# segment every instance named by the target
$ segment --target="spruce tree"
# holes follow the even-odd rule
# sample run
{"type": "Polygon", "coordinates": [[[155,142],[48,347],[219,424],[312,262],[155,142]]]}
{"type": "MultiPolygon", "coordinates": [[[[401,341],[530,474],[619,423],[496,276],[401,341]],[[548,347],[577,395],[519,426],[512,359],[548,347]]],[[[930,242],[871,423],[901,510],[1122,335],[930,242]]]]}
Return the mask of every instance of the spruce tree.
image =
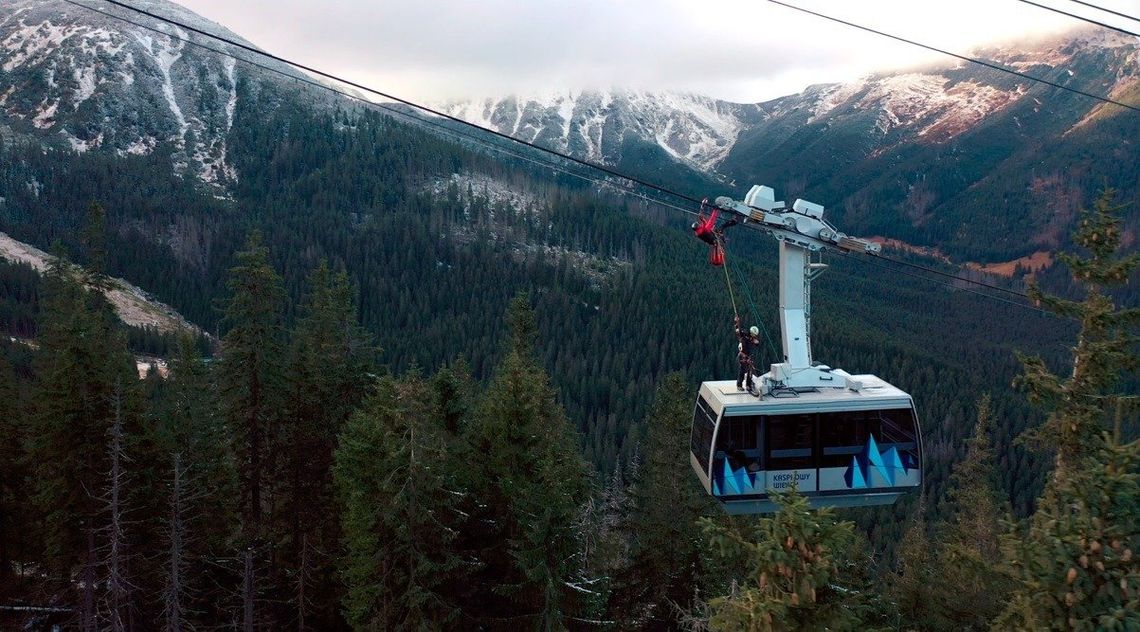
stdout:
{"type": "Polygon", "coordinates": [[[7,585],[11,569],[10,565],[14,555],[25,555],[24,544],[28,527],[24,523],[28,513],[28,504],[26,500],[28,493],[25,469],[24,443],[26,435],[23,418],[22,405],[16,373],[4,352],[0,349],[0,589],[7,585]]]}
{"type": "Polygon", "coordinates": [[[934,585],[938,598],[933,602],[939,604],[948,630],[986,629],[1007,603],[1011,587],[1006,577],[1001,573],[1003,522],[1009,519],[1009,513],[998,492],[994,455],[990,445],[989,434],[992,430],[990,397],[986,395],[979,401],[975,432],[968,442],[965,458],[953,468],[946,496],[946,522],[941,525],[934,585]]]}
{"type": "Polygon", "coordinates": [[[1140,254],[1119,256],[1123,228],[1109,190],[1083,216],[1074,241],[1090,253],[1087,258],[1064,254],[1075,280],[1087,289],[1085,300],[1078,302],[1047,296],[1035,287],[1032,292],[1050,310],[1077,319],[1082,326],[1073,353],[1073,375],[1067,379],[1052,374],[1039,358],[1024,358],[1025,373],[1020,381],[1034,401],[1045,404],[1050,412],[1045,425],[1029,436],[1043,447],[1057,451],[1056,466],[1027,528],[1011,534],[1007,553],[1015,586],[1009,606],[996,625],[1003,629],[1140,629],[1140,562],[1135,555],[1140,545],[1140,439],[1124,444],[1119,433],[1107,432],[1110,405],[1124,395],[1113,391],[1124,372],[1137,367],[1135,330],[1140,321],[1140,308],[1118,309],[1107,289],[1124,285],[1140,260],[1140,254]]]}
{"type": "Polygon", "coordinates": [[[224,320],[229,328],[222,340],[217,378],[223,415],[234,435],[240,485],[240,514],[243,538],[250,543],[264,538],[263,524],[268,468],[280,417],[282,346],[283,335],[281,321],[284,291],[281,278],[269,264],[267,248],[261,244],[261,234],[255,231],[248,237],[244,250],[236,254],[237,264],[230,271],[227,282],[230,298],[224,309],[224,320]]]}
{"type": "Polygon", "coordinates": [[[460,358],[450,366],[441,367],[433,377],[431,381],[436,417],[440,419],[449,436],[455,438],[462,434],[470,420],[474,398],[474,383],[469,366],[464,359],[460,358]]]}
{"type": "Polygon", "coordinates": [[[748,571],[730,594],[710,600],[709,629],[716,630],[780,631],[785,630],[850,630],[859,629],[862,594],[843,584],[840,570],[847,566],[855,540],[852,522],[836,522],[830,509],[812,511],[805,496],[794,491],[773,496],[780,508],[774,515],[751,521],[719,523],[706,518],[703,523],[715,554],[725,558],[743,562],[748,571]]]}
{"type": "Polygon", "coordinates": [[[482,567],[473,577],[473,602],[469,609],[486,622],[507,618],[529,621],[528,627],[539,629],[565,629],[581,588],[571,580],[578,566],[574,521],[588,495],[588,470],[578,451],[578,442],[545,372],[537,364],[534,347],[537,336],[534,313],[526,296],[514,297],[507,316],[511,332],[509,349],[476,410],[466,438],[467,485],[475,504],[465,542],[482,567]]]}
{"type": "MultiPolygon", "coordinates": [[[[46,565],[68,584],[73,571],[84,565],[84,575],[94,577],[99,537],[106,522],[99,496],[111,467],[106,449],[108,432],[115,415],[114,402],[116,386],[137,383],[137,373],[112,308],[101,294],[86,291],[74,267],[63,257],[56,257],[45,277],[38,352],[35,365],[37,377],[28,437],[28,462],[32,467],[33,496],[43,518],[43,540],[46,565]]],[[[93,614],[88,607],[86,621],[91,624],[93,614]]]]}
{"type": "Polygon", "coordinates": [[[708,496],[695,481],[688,462],[690,429],[693,408],[692,389],[678,373],[667,375],[658,387],[655,400],[644,422],[648,432],[643,447],[644,460],[632,487],[632,506],[626,527],[630,538],[630,566],[620,577],[611,614],[628,625],[658,629],[675,629],[678,624],[678,608],[688,609],[701,583],[707,546],[698,519],[714,510],[708,496]]]}
{"type": "Polygon", "coordinates": [[[1044,425],[1026,436],[1032,442],[1056,453],[1054,478],[1062,478],[1102,447],[1101,435],[1106,429],[1104,396],[1111,395],[1123,372],[1136,369],[1136,328],[1140,321],[1140,308],[1118,309],[1109,290],[1125,286],[1133,269],[1140,264],[1140,252],[1123,257],[1119,253],[1124,232],[1119,214],[1122,207],[1113,203],[1114,191],[1106,190],[1096,201],[1092,210],[1084,212],[1073,242],[1088,252],[1087,257],[1062,252],[1057,258],[1070,268],[1074,281],[1086,289],[1082,302],[1045,294],[1035,283],[1030,286],[1029,295],[1047,310],[1080,323],[1077,345],[1073,349],[1073,367],[1071,376],[1064,378],[1052,373],[1040,357],[1021,357],[1024,373],[1016,382],[1028,392],[1030,401],[1044,407],[1050,413],[1044,425]]]}
{"type": "Polygon", "coordinates": [[[219,607],[225,601],[222,574],[218,572],[218,560],[232,557],[231,540],[236,533],[237,495],[238,485],[230,436],[216,405],[216,391],[206,362],[198,355],[194,340],[184,335],[179,341],[178,355],[170,361],[170,372],[162,400],[156,407],[158,441],[162,457],[157,459],[161,467],[160,477],[166,488],[162,495],[160,542],[163,552],[158,583],[162,586],[163,626],[167,629],[190,629],[195,622],[219,620],[224,617],[219,607]]]}
{"type": "Polygon", "coordinates": [[[297,620],[319,627],[335,626],[336,611],[327,607],[336,601],[331,553],[337,549],[339,523],[333,491],[332,466],[336,437],[351,412],[359,405],[371,383],[375,353],[369,335],[358,325],[354,291],[345,272],[333,273],[324,261],[309,275],[308,290],[292,335],[287,373],[286,412],[282,427],[282,458],[277,476],[284,484],[274,519],[283,565],[291,575],[297,620]],[[308,613],[314,604],[318,612],[308,613]]]}
{"type": "Polygon", "coordinates": [[[346,591],[342,605],[349,624],[358,630],[428,630],[457,625],[458,612],[444,588],[460,563],[453,549],[455,495],[450,478],[455,474],[439,428],[430,419],[427,388],[418,379],[402,383],[384,376],[359,411],[350,417],[341,434],[335,457],[334,472],[344,540],[344,555],[337,561],[346,591]]]}
{"type": "Polygon", "coordinates": [[[986,395],[979,400],[974,435],[968,440],[966,455],[953,468],[941,513],[943,519],[932,529],[937,537],[929,538],[922,505],[898,546],[898,569],[890,578],[890,593],[908,624],[922,630],[987,630],[992,621],[1005,607],[1012,586],[1001,570],[1003,540],[1008,511],[998,492],[994,457],[989,438],[992,429],[990,396],[986,395]]]}
{"type": "Polygon", "coordinates": [[[1052,482],[1038,510],[1031,519],[1027,533],[1012,533],[1009,548],[1015,586],[1009,606],[994,626],[998,629],[1038,630],[1140,630],[1140,499],[1140,439],[1123,445],[1106,441],[1106,445],[1059,482],[1052,482]]]}
{"type": "Polygon", "coordinates": [[[902,616],[914,629],[927,630],[944,629],[944,621],[939,605],[943,595],[939,594],[937,547],[927,533],[925,502],[923,499],[918,505],[896,549],[897,569],[888,577],[887,594],[896,604],[902,616]]]}

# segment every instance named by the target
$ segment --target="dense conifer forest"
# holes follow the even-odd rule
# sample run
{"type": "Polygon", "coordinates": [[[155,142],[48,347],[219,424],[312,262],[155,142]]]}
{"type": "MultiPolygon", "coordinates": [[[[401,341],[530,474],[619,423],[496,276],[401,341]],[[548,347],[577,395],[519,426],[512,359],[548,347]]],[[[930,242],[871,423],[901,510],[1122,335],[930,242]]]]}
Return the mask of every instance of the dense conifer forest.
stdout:
{"type": "MultiPolygon", "coordinates": [[[[688,433],[696,384],[733,371],[732,309],[720,270],[708,268],[680,218],[639,200],[366,111],[315,111],[264,85],[244,85],[232,142],[238,182],[225,192],[173,174],[162,150],[144,158],[68,153],[8,139],[0,147],[0,229],[62,255],[43,277],[19,264],[0,265],[0,551],[0,607],[0,624],[105,629],[986,629],[1133,629],[1140,625],[1135,364],[1135,284],[1127,285],[1137,261],[1118,252],[1124,232],[1110,195],[1093,202],[1063,267],[1042,277],[1031,293],[1048,316],[839,256],[815,285],[814,352],[834,366],[881,375],[914,395],[925,428],[926,484],[922,492],[884,509],[809,512],[794,493],[773,517],[729,519],[699,490],[688,465],[688,433]],[[126,277],[214,335],[197,339],[123,327],[98,291],[108,275],[126,277]],[[162,355],[172,371],[137,379],[134,354],[162,355]],[[524,205],[497,194],[502,183],[532,200],[524,205]]],[[[728,245],[744,316],[776,332],[774,245],[766,236],[741,234],[728,245]]]]}

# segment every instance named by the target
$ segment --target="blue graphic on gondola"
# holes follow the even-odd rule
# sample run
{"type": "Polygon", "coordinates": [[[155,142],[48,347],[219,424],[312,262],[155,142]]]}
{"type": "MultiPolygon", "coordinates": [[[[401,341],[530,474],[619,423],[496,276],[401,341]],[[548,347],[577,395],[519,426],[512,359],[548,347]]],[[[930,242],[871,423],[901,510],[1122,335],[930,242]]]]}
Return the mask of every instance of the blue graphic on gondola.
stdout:
{"type": "Polygon", "coordinates": [[[724,459],[722,471],[713,479],[713,494],[718,496],[723,495],[752,493],[756,491],[756,476],[744,467],[737,469],[732,468],[728,459],[724,459]]]}
{"type": "Polygon", "coordinates": [[[871,465],[887,482],[888,486],[895,486],[896,477],[900,474],[906,475],[909,469],[915,465],[911,456],[906,454],[906,464],[900,456],[896,447],[892,446],[884,452],[880,452],[874,437],[870,436],[862,451],[852,457],[852,462],[844,474],[844,480],[849,488],[856,489],[871,487],[871,465]]]}

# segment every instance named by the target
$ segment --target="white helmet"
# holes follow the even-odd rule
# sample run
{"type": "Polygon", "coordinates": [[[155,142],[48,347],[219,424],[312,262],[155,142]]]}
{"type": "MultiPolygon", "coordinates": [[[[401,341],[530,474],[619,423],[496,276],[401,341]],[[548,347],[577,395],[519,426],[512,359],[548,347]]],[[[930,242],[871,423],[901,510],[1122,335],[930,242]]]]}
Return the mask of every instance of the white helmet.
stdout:
{"type": "Polygon", "coordinates": [[[758,336],[759,334],[759,330],[757,326],[751,326],[749,330],[751,335],[754,336],[758,336]]]}

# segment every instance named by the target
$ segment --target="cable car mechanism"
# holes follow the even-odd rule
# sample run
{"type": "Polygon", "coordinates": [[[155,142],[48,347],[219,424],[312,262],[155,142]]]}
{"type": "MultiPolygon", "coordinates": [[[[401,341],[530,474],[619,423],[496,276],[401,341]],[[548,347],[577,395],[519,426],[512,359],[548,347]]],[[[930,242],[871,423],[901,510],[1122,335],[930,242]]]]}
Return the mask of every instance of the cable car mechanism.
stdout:
{"type": "Polygon", "coordinates": [[[719,196],[709,216],[702,212],[693,232],[712,247],[711,264],[723,265],[723,228],[733,224],[747,225],[771,234],[779,243],[779,297],[783,358],[760,377],[758,394],[738,390],[734,380],[702,382],[695,407],[691,438],[691,464],[704,488],[731,514],[769,513],[778,509],[768,494],[796,487],[814,507],[847,507],[890,504],[904,493],[922,485],[922,452],[920,430],[911,396],[874,375],[854,375],[812,360],[810,341],[810,282],[828,266],[811,262],[811,253],[823,250],[876,254],[881,246],[840,232],[823,219],[823,206],[800,199],[788,210],[767,186],[753,186],[743,202],[719,196]],[[718,230],[715,225],[719,212],[730,217],[718,230]]]}

